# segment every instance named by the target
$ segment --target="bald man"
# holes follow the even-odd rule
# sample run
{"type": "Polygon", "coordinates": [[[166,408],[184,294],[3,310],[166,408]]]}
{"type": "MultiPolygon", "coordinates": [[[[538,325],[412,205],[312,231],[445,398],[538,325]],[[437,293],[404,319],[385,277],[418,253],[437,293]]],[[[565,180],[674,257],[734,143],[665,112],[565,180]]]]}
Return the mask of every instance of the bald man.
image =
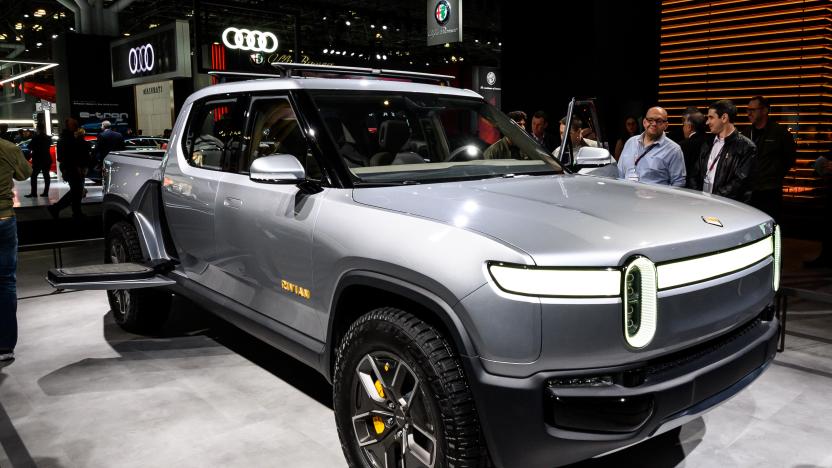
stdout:
{"type": "Polygon", "coordinates": [[[662,107],[652,107],[647,112],[643,122],[645,130],[642,134],[631,137],[625,144],[618,162],[619,178],[637,182],[684,187],[686,180],[686,171],[683,153],[679,145],[668,138],[665,133],[668,123],[668,114],[662,107]]]}

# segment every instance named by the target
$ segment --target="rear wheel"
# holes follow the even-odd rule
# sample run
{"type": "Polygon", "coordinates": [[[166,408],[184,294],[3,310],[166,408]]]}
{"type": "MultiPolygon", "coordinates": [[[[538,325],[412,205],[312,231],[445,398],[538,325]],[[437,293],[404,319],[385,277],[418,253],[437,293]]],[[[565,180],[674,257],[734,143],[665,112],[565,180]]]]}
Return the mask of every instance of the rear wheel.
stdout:
{"type": "Polygon", "coordinates": [[[394,467],[467,467],[484,466],[487,460],[475,407],[461,364],[451,346],[439,331],[405,311],[392,308],[381,308],[366,314],[353,323],[343,338],[337,351],[335,373],[333,380],[335,415],[343,450],[350,466],[379,468],[394,467]]]}
{"type": "MultiPolygon", "coordinates": [[[[134,333],[151,333],[160,329],[163,323],[167,320],[171,302],[171,294],[167,291],[150,288],[142,289],[116,290],[107,290],[108,299],[115,322],[124,330],[134,333]]],[[[107,233],[106,244],[105,263],[127,263],[131,262],[140,263],[144,261],[137,233],[134,227],[127,222],[122,221],[114,224],[107,233]]]]}

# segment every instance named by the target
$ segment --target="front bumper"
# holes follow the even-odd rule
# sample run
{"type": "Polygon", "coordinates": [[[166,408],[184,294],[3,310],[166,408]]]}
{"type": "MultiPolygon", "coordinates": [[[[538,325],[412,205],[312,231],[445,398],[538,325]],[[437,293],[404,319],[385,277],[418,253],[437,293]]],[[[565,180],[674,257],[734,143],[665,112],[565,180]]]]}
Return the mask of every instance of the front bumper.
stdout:
{"type": "Polygon", "coordinates": [[[467,357],[466,362],[485,437],[494,463],[498,466],[548,467],[564,465],[615,451],[684,424],[725,401],[753,382],[774,358],[779,327],[777,319],[762,315],[726,334],[694,348],[640,364],[623,367],[564,372],[541,372],[526,378],[501,377],[485,372],[477,359],[467,357]],[[614,385],[593,387],[551,386],[569,377],[617,375],[614,385]]]}

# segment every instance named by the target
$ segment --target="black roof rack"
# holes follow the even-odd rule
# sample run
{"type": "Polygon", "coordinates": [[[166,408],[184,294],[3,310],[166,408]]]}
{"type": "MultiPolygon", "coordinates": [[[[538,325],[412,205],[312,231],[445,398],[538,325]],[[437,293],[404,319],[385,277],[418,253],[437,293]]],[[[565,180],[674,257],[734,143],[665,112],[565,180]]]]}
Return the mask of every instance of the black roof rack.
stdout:
{"type": "Polygon", "coordinates": [[[352,76],[360,76],[381,78],[405,79],[419,82],[436,83],[443,85],[449,85],[454,76],[398,70],[378,69],[358,67],[304,64],[296,63],[273,63],[273,67],[277,70],[275,74],[265,73],[245,72],[213,71],[207,72],[211,75],[226,78],[222,81],[233,81],[237,79],[261,79],[270,78],[319,77],[341,78],[352,76]]]}

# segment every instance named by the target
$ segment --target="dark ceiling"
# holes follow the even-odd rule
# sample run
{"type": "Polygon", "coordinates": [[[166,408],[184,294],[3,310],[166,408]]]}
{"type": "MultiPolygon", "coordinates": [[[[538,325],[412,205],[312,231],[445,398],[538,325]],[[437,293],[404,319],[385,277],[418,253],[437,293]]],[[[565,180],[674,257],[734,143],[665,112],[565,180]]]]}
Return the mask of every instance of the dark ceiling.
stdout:
{"type": "MultiPolygon", "coordinates": [[[[201,33],[203,43],[218,39],[218,32],[228,26],[253,27],[274,32],[288,48],[294,48],[295,22],[300,25],[300,49],[314,61],[360,65],[356,60],[358,53],[364,56],[389,55],[389,61],[379,65],[419,69],[431,61],[434,67],[460,58],[468,63],[497,65],[501,46],[500,27],[501,2],[497,0],[464,0],[464,42],[443,47],[426,45],[426,5],[425,1],[405,0],[342,1],[328,0],[289,0],[280,2],[260,0],[135,0],[119,14],[119,31],[121,36],[136,34],[177,19],[186,20],[201,18],[196,28],[201,33]],[[349,53],[333,55],[332,50],[349,53]]],[[[74,14],[56,1],[24,0],[3,0],[4,7],[0,12],[0,59],[14,55],[17,59],[44,60],[51,58],[51,38],[70,32],[75,25],[74,14]]],[[[105,9],[115,2],[104,0],[105,9]]]]}

